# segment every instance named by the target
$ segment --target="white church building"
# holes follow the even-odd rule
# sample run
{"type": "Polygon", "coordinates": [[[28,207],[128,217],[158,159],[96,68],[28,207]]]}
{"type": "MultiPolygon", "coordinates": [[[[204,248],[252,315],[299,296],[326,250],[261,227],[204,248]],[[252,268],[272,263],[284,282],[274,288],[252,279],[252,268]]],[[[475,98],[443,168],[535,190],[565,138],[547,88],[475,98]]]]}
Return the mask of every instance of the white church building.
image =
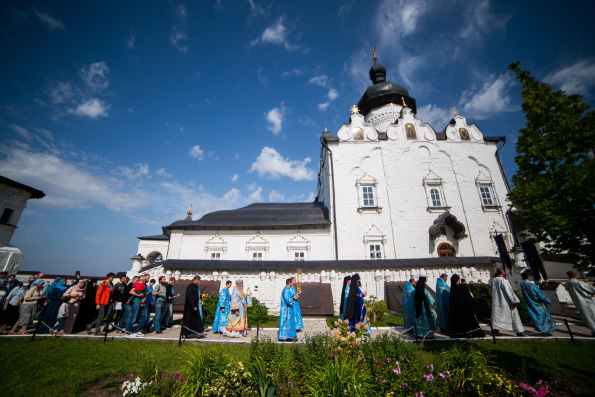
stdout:
{"type": "Polygon", "coordinates": [[[460,115],[455,115],[439,132],[416,116],[416,102],[406,88],[385,80],[387,71],[375,58],[370,73],[372,83],[352,111],[349,124],[343,124],[336,134],[325,130],[321,135],[320,169],[318,176],[317,197],[313,203],[255,203],[239,209],[212,212],[194,221],[191,216],[162,228],[162,234],[142,237],[129,275],[148,273],[154,276],[164,275],[186,280],[198,273],[204,280],[221,281],[243,279],[245,288],[274,312],[278,311],[280,295],[286,278],[299,274],[302,288],[302,311],[306,314],[330,314],[338,311],[343,276],[360,273],[363,288],[370,294],[389,301],[394,286],[420,275],[427,275],[429,287],[434,287],[439,275],[457,273],[468,280],[488,282],[495,268],[501,266],[494,235],[501,234],[508,248],[516,246],[509,218],[508,186],[498,154],[506,138],[485,136],[479,128],[460,115]]]}

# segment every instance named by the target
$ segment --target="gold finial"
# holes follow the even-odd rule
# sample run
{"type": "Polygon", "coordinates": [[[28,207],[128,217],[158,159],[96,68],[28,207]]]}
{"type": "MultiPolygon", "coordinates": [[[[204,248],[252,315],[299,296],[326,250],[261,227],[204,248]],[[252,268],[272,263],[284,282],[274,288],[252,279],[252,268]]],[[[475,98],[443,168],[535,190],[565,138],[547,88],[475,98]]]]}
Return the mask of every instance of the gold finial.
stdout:
{"type": "Polygon", "coordinates": [[[353,105],[350,109],[351,113],[354,114],[359,113],[360,111],[360,109],[355,105],[353,105]]]}
{"type": "Polygon", "coordinates": [[[375,61],[377,60],[376,51],[376,47],[373,47],[373,60],[375,61]]]}
{"type": "Polygon", "coordinates": [[[192,214],[192,205],[191,203],[189,211],[187,213],[188,216],[191,216],[192,214]]]}
{"type": "Polygon", "coordinates": [[[455,116],[459,115],[459,113],[455,107],[453,107],[451,111],[452,115],[455,116]]]}
{"type": "Polygon", "coordinates": [[[406,103],[405,102],[404,97],[401,97],[403,105],[403,107],[407,107],[406,103]]]}

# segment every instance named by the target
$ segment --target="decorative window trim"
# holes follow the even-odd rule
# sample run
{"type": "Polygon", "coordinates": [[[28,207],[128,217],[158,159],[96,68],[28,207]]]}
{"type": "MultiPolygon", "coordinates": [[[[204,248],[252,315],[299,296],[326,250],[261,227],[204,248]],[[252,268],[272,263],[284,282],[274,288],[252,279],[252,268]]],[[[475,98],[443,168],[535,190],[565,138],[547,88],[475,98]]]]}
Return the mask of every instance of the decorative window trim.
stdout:
{"type": "Polygon", "coordinates": [[[365,173],[362,177],[356,180],[356,185],[358,197],[358,213],[382,213],[382,208],[379,204],[378,198],[377,179],[372,177],[365,173]],[[364,188],[372,188],[373,204],[371,205],[366,205],[364,197],[364,188]]]}
{"type": "Polygon", "coordinates": [[[476,184],[480,202],[484,211],[497,210],[501,209],[493,184],[492,180],[484,180],[476,179],[476,184]],[[491,203],[486,203],[484,200],[484,195],[486,191],[483,190],[486,189],[490,197],[491,203]]]}
{"type": "Polygon", "coordinates": [[[205,247],[205,258],[209,260],[217,260],[221,259],[221,260],[225,259],[227,248],[227,242],[220,237],[219,233],[215,233],[216,235],[206,242],[205,247]],[[212,253],[219,253],[220,258],[216,259],[212,258],[212,253]]]}
{"type": "Polygon", "coordinates": [[[310,241],[298,232],[293,238],[288,241],[287,246],[288,256],[288,260],[295,260],[295,253],[300,252],[304,253],[304,260],[309,260],[309,253],[311,249],[310,241]]]}
{"type": "Polygon", "coordinates": [[[430,174],[424,178],[423,182],[426,193],[427,205],[427,212],[441,212],[448,211],[451,207],[447,203],[446,197],[444,193],[443,184],[443,180],[431,171],[430,170],[430,174]],[[434,205],[432,198],[432,189],[437,189],[438,191],[440,201],[440,205],[434,205]]]}
{"type": "Polygon", "coordinates": [[[386,237],[380,230],[376,225],[372,225],[366,233],[363,238],[364,247],[365,251],[365,259],[382,259],[386,257],[385,247],[386,241],[386,237]],[[376,246],[376,245],[380,246],[380,251],[381,257],[371,258],[371,253],[370,246],[376,246]]]}
{"type": "Polygon", "coordinates": [[[246,242],[246,246],[245,249],[249,260],[253,260],[253,252],[262,252],[262,260],[265,260],[269,250],[269,242],[262,237],[258,231],[253,238],[246,242]]]}

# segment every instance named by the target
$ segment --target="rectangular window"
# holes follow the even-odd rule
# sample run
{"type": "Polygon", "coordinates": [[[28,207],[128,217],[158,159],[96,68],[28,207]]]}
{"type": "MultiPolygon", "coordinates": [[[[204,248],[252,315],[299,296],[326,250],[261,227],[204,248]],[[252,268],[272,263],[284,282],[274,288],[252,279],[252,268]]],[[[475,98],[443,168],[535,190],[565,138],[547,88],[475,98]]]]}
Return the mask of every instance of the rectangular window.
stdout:
{"type": "Polygon", "coordinates": [[[371,186],[364,186],[363,188],[362,186],[363,196],[363,205],[366,206],[374,206],[375,204],[374,198],[373,187],[371,186]]]}
{"type": "Polygon", "coordinates": [[[219,252],[212,252],[211,255],[211,260],[220,260],[221,258],[221,253],[219,252]]]}
{"type": "Polygon", "coordinates": [[[436,188],[431,188],[430,190],[431,202],[433,207],[440,207],[442,206],[441,202],[440,193],[438,189],[436,188]]]}
{"type": "Polygon", "coordinates": [[[13,210],[9,208],[5,208],[0,219],[0,223],[6,223],[6,224],[10,223],[14,210],[13,210]]]}
{"type": "Polygon", "coordinates": [[[382,254],[381,245],[379,244],[370,244],[369,246],[370,252],[369,250],[369,255],[370,259],[380,259],[382,258],[382,254]]]}
{"type": "Polygon", "coordinates": [[[491,191],[489,186],[481,186],[479,187],[482,203],[485,206],[490,206],[495,205],[494,201],[492,197],[491,191]]]}
{"type": "Polygon", "coordinates": [[[297,261],[304,261],[305,259],[305,257],[304,252],[295,252],[294,255],[294,260],[297,261]]]}
{"type": "Polygon", "coordinates": [[[262,261],[263,255],[263,253],[261,252],[253,252],[252,255],[252,260],[255,261],[262,261]]]}

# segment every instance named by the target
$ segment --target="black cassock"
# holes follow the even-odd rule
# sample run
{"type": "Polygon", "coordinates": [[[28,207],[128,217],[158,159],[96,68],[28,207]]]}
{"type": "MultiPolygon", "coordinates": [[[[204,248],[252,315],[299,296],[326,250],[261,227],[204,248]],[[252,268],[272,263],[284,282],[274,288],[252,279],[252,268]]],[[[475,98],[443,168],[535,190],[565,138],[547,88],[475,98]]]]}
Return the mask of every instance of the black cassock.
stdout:
{"type": "Polygon", "coordinates": [[[485,333],[480,328],[476,318],[476,300],[472,297],[467,285],[461,284],[456,284],[451,287],[449,300],[452,326],[452,332],[451,337],[484,337],[485,333]]]}
{"type": "Polygon", "coordinates": [[[204,331],[203,322],[198,309],[194,311],[194,308],[198,308],[199,298],[199,290],[198,285],[191,283],[187,288],[186,292],[183,319],[183,323],[184,327],[181,333],[186,336],[190,334],[199,333],[203,333],[204,331]]]}

